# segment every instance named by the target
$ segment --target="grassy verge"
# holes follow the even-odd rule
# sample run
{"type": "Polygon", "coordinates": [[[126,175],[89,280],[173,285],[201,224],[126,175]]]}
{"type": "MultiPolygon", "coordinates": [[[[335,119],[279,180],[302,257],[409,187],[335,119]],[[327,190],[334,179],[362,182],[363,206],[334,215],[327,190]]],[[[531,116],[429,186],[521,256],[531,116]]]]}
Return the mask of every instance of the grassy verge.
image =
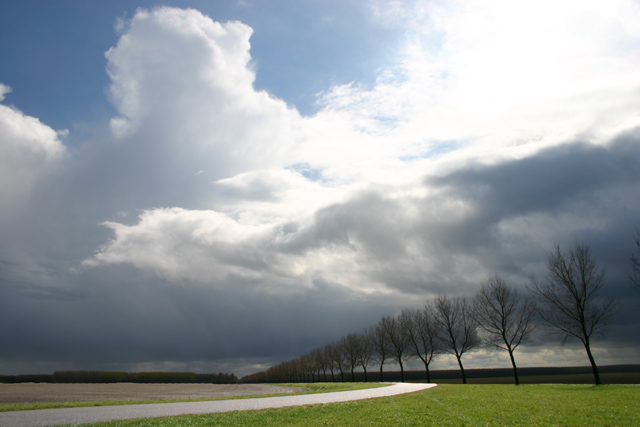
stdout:
{"type": "Polygon", "coordinates": [[[218,414],[196,415],[99,423],[94,426],[127,427],[160,426],[164,427],[189,426],[259,426],[263,427],[298,426],[312,427],[321,426],[532,426],[640,426],[640,386],[626,385],[604,385],[599,387],[587,385],[525,385],[517,387],[510,385],[456,385],[444,384],[425,391],[392,397],[344,403],[218,414]]]}
{"type": "Polygon", "coordinates": [[[106,406],[158,403],[164,403],[220,400],[240,399],[289,395],[318,393],[342,391],[379,387],[385,384],[377,383],[296,383],[294,384],[276,384],[279,386],[301,389],[299,392],[287,393],[234,396],[221,398],[183,399],[131,400],[86,401],[33,403],[23,404],[0,404],[0,412],[45,409],[83,407],[106,406]]]}

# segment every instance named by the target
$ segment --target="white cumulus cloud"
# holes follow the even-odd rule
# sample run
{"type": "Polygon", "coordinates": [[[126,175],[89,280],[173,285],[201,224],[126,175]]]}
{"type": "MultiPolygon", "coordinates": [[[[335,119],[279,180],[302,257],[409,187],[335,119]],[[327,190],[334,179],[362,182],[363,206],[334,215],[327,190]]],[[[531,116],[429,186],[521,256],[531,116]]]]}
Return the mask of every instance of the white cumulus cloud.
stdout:
{"type": "MultiPolygon", "coordinates": [[[[65,150],[61,138],[66,135],[66,131],[57,132],[34,117],[29,116],[10,106],[0,105],[0,218],[11,217],[17,212],[28,196],[34,182],[38,177],[45,173],[49,164],[60,157],[65,150]]],[[[6,94],[12,91],[10,87],[0,84],[0,101],[4,100],[6,94]]]]}
{"type": "Polygon", "coordinates": [[[168,173],[200,174],[204,179],[221,178],[266,164],[282,166],[284,154],[293,143],[293,134],[299,114],[281,101],[253,88],[255,74],[250,65],[249,40],[252,33],[251,27],[239,22],[218,23],[196,11],[163,7],[149,11],[140,9],[129,22],[117,45],[106,53],[108,71],[112,82],[110,90],[111,97],[120,114],[110,122],[113,133],[127,144],[137,145],[147,152],[152,161],[143,167],[156,167],[168,173]]]}
{"type": "Polygon", "coordinates": [[[287,253],[277,248],[286,244],[289,239],[286,224],[257,224],[235,219],[223,213],[212,211],[187,210],[179,208],[166,208],[146,211],[141,214],[137,224],[128,226],[112,222],[103,224],[114,230],[115,238],[104,246],[94,257],[84,262],[87,267],[105,264],[129,263],[138,268],[156,271],[160,275],[174,281],[191,280],[208,283],[213,287],[231,280],[253,282],[259,287],[275,282],[281,285],[290,285],[306,273],[296,263],[298,256],[294,253],[287,253]]]}

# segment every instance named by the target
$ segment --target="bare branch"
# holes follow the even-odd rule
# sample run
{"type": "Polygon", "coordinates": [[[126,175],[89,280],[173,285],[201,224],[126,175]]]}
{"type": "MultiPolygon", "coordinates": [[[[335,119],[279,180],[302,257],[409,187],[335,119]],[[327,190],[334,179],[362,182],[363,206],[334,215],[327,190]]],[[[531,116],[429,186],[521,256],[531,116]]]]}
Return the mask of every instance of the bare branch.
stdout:
{"type": "Polygon", "coordinates": [[[424,364],[427,376],[427,381],[431,382],[430,375],[429,366],[434,357],[442,351],[442,346],[438,337],[438,331],[431,312],[426,306],[424,309],[404,310],[401,316],[403,320],[403,327],[408,338],[413,355],[419,358],[424,364]]]}
{"type": "Polygon", "coordinates": [[[397,362],[401,369],[401,381],[404,382],[404,362],[412,355],[408,352],[410,343],[407,335],[403,327],[403,323],[406,324],[406,319],[403,319],[403,313],[397,317],[384,316],[381,320],[379,324],[386,337],[391,356],[397,362]]]}
{"type": "Polygon", "coordinates": [[[455,355],[462,373],[463,383],[467,383],[461,358],[464,353],[480,346],[481,341],[477,333],[477,323],[471,315],[471,308],[465,298],[451,298],[445,295],[440,295],[434,299],[433,305],[431,309],[436,324],[440,332],[439,337],[445,351],[455,355]]]}
{"type": "Polygon", "coordinates": [[[617,305],[613,299],[601,299],[598,294],[605,284],[605,274],[603,269],[597,267],[595,260],[591,257],[589,246],[582,244],[575,244],[570,252],[564,252],[558,244],[548,255],[548,275],[545,281],[541,282],[531,277],[529,288],[537,299],[538,305],[538,312],[543,321],[553,330],[558,330],[565,340],[571,336],[579,339],[585,347],[595,376],[596,384],[600,383],[597,367],[590,350],[590,339],[593,334],[604,331],[611,316],[616,312],[617,305]]]}
{"type": "Polygon", "coordinates": [[[473,316],[483,332],[485,341],[488,345],[508,351],[513,366],[515,383],[519,385],[519,380],[513,352],[534,330],[534,323],[535,305],[527,298],[521,296],[518,292],[507,287],[503,279],[496,275],[485,282],[477,293],[473,302],[473,316]]]}

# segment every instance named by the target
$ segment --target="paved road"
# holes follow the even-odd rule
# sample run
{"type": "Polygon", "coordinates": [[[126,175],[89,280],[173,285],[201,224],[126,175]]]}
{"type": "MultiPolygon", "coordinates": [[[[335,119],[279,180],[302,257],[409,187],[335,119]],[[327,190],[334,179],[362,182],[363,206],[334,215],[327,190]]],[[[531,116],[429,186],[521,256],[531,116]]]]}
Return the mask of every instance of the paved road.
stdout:
{"type": "Polygon", "coordinates": [[[24,411],[4,412],[0,413],[0,427],[37,427],[56,426],[68,424],[81,424],[105,421],[142,418],[176,416],[187,414],[199,414],[286,407],[341,402],[389,396],[418,391],[436,386],[433,384],[396,383],[388,386],[370,389],[316,394],[216,401],[186,402],[159,404],[147,404],[115,406],[51,409],[24,411]]]}

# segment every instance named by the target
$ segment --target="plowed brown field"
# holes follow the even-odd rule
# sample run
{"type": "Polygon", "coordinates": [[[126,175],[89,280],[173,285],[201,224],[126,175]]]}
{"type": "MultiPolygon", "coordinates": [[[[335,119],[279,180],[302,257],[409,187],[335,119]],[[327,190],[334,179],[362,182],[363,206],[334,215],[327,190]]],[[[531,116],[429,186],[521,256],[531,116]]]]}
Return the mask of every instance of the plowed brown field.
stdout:
{"type": "Polygon", "coordinates": [[[23,403],[85,401],[179,399],[209,399],[234,396],[282,393],[300,391],[297,389],[259,384],[239,384],[229,385],[207,384],[149,384],[127,383],[103,384],[68,384],[34,383],[0,384],[0,403],[23,403]]]}

